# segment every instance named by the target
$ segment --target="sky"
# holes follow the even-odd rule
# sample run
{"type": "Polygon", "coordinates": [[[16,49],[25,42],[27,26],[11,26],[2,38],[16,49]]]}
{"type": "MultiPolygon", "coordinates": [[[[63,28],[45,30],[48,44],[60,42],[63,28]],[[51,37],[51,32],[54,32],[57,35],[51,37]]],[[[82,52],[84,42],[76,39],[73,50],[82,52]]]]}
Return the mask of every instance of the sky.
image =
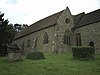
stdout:
{"type": "Polygon", "coordinates": [[[26,24],[30,25],[41,19],[42,19],[53,14],[63,10],[67,8],[65,7],[69,7],[70,10],[72,14],[73,15],[80,14],[78,13],[84,12],[88,13],[95,10],[100,9],[100,0],[0,0],[0,11],[3,13],[5,13],[4,18],[9,20],[9,23],[16,24],[16,23],[21,24],[26,24]]]}

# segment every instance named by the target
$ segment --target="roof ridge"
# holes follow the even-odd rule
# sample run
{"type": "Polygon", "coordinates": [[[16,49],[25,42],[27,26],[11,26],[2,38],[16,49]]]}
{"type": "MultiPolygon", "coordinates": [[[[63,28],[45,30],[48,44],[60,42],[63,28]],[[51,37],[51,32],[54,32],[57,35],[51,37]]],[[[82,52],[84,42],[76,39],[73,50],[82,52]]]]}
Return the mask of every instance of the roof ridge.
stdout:
{"type": "Polygon", "coordinates": [[[80,13],[72,16],[77,16],[83,14],[85,14],[85,12],[82,12],[80,13]]]}
{"type": "Polygon", "coordinates": [[[100,9],[96,9],[98,10],[94,10],[90,12],[86,13],[86,15],[96,12],[100,11],[100,9]]]}

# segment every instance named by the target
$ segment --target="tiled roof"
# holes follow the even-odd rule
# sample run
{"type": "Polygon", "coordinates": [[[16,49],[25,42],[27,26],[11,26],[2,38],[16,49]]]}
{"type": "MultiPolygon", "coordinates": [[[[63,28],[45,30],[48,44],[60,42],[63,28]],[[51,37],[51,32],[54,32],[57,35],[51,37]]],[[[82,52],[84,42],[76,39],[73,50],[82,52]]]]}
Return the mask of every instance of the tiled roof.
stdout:
{"type": "Polygon", "coordinates": [[[47,17],[39,21],[24,29],[19,33],[16,35],[14,39],[18,39],[19,38],[27,35],[42,29],[56,24],[58,19],[64,10],[62,11],[61,11],[57,13],[47,17]]]}
{"type": "Polygon", "coordinates": [[[76,24],[82,19],[85,14],[85,12],[82,12],[82,13],[75,15],[73,15],[74,23],[75,24],[76,24]]]}
{"type": "Polygon", "coordinates": [[[84,15],[83,16],[78,22],[79,23],[75,24],[74,28],[78,28],[83,26],[88,25],[92,23],[94,23],[100,21],[100,9],[97,10],[89,13],[88,13],[84,15]]]}

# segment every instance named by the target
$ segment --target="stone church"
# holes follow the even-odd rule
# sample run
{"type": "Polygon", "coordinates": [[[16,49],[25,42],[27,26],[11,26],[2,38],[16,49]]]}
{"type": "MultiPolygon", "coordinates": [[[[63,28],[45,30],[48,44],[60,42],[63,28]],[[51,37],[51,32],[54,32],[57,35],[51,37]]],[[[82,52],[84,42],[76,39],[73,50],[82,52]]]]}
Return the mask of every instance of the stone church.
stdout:
{"type": "Polygon", "coordinates": [[[59,12],[45,18],[40,20],[35,23],[24,29],[19,33],[15,36],[14,41],[20,48],[23,54],[27,54],[27,53],[35,51],[38,51],[46,53],[60,53],[71,52],[71,48],[74,46],[93,46],[95,48],[95,52],[98,53],[100,53],[100,9],[94,11],[86,14],[84,12],[76,15],[72,15],[68,7],[67,8],[59,12]]]}

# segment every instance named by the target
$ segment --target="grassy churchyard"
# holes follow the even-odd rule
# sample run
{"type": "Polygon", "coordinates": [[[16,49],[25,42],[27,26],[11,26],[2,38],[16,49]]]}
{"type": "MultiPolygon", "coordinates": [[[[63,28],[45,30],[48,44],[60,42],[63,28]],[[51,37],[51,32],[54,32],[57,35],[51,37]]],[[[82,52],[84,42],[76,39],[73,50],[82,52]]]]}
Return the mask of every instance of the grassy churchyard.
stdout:
{"type": "Polygon", "coordinates": [[[73,59],[71,54],[45,54],[45,59],[39,60],[33,60],[25,59],[25,58],[24,56],[23,61],[13,62],[9,62],[7,61],[7,57],[0,57],[0,75],[100,75],[100,55],[96,55],[94,60],[87,60],[81,61],[83,60],[77,60],[73,59]]]}

